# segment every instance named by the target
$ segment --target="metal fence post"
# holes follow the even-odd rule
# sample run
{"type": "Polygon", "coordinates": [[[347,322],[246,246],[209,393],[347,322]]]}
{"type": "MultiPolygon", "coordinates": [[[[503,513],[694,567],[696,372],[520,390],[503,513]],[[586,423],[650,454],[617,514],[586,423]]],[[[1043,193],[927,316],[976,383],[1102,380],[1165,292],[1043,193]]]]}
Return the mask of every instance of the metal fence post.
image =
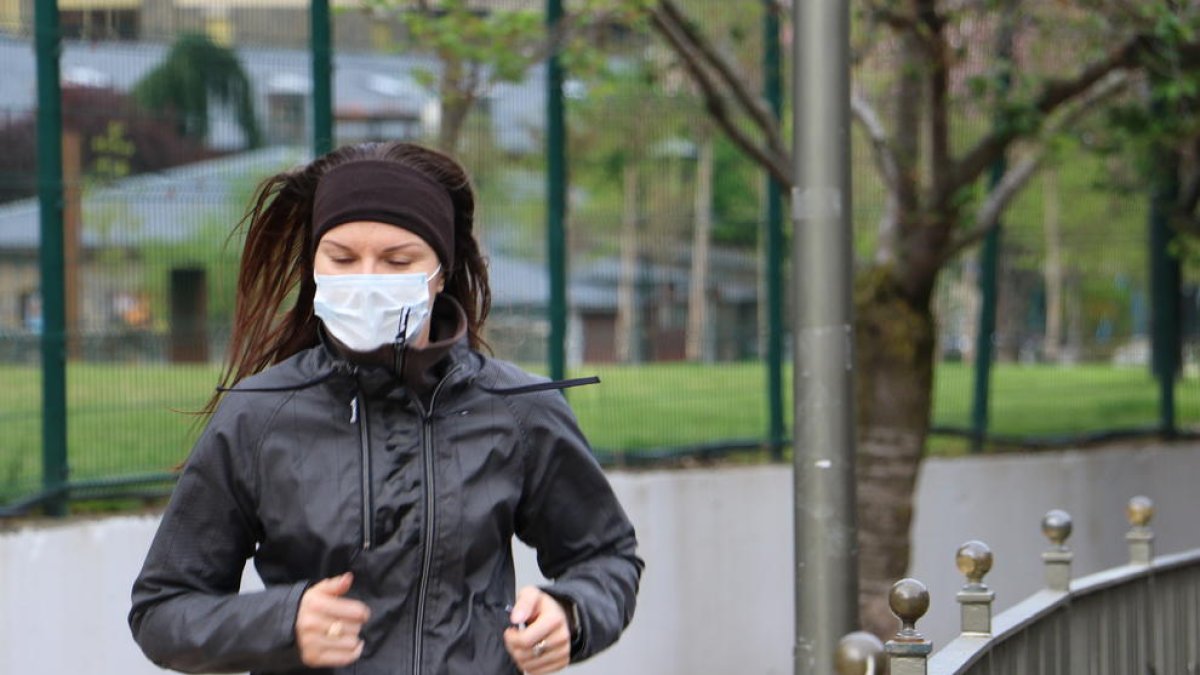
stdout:
{"type": "Polygon", "coordinates": [[[1179,257],[1170,250],[1174,232],[1169,221],[1179,193],[1177,154],[1166,150],[1160,150],[1155,153],[1156,172],[1150,206],[1149,241],[1150,280],[1152,305],[1151,318],[1152,369],[1159,388],[1159,427],[1162,434],[1169,438],[1176,434],[1175,385],[1180,366],[1180,323],[1181,265],[1179,257]]]}
{"type": "MultiPolygon", "coordinates": [[[[971,452],[977,453],[982,451],[988,430],[991,374],[994,357],[994,341],[997,307],[998,262],[1001,242],[1002,223],[998,222],[984,238],[979,255],[979,286],[981,299],[975,357],[971,425],[971,452]]],[[[997,59],[1002,69],[997,78],[997,98],[1005,99],[1010,86],[1016,11],[1015,3],[1008,0],[1004,6],[997,42],[997,59]]],[[[1002,155],[990,167],[989,190],[995,190],[1007,170],[1006,157],[1002,155]]],[[[993,125],[997,127],[1001,124],[998,118],[993,125]]]]}
{"type": "Polygon", "coordinates": [[[1153,532],[1147,527],[1154,515],[1154,508],[1152,500],[1144,496],[1136,496],[1129,501],[1126,510],[1127,518],[1132,527],[1125,536],[1130,548],[1130,563],[1137,565],[1149,565],[1153,559],[1153,532]]]}
{"type": "Polygon", "coordinates": [[[37,0],[35,7],[35,40],[38,106],[37,115],[37,149],[40,234],[40,292],[42,308],[41,342],[43,486],[46,495],[45,510],[48,515],[63,516],[67,511],[66,487],[68,477],[66,375],[66,346],[65,247],[63,222],[64,192],[62,169],[62,118],[59,61],[61,43],[57,0],[37,0]]]}
{"type": "MultiPolygon", "coordinates": [[[[566,138],[563,88],[564,72],[556,50],[546,59],[546,178],[547,258],[549,281],[549,334],[547,349],[549,376],[555,380],[565,378],[567,314],[566,234],[565,229],[566,205],[566,138]]],[[[546,26],[548,31],[556,31],[563,14],[562,0],[546,0],[546,26]]]]}
{"type": "Polygon", "coordinates": [[[967,582],[955,596],[960,605],[961,617],[961,630],[962,634],[983,635],[991,635],[992,605],[996,594],[983,582],[983,578],[990,570],[993,563],[993,553],[983,541],[971,540],[960,546],[956,553],[956,567],[967,578],[967,582]]]}
{"type": "Polygon", "coordinates": [[[902,623],[901,629],[885,645],[891,675],[925,675],[927,671],[927,662],[932,649],[932,643],[916,630],[915,623],[928,611],[929,601],[929,593],[924,584],[917,580],[906,578],[896,582],[889,593],[889,607],[902,623]]]}
{"type": "Polygon", "coordinates": [[[1065,592],[1069,590],[1073,554],[1065,543],[1072,530],[1072,518],[1066,511],[1056,509],[1048,512],[1042,519],[1042,532],[1051,541],[1052,547],[1042,554],[1045,567],[1045,578],[1048,590],[1065,592]]]}
{"type": "Polygon", "coordinates": [[[333,135],[332,46],[330,13],[328,0],[312,0],[310,8],[310,25],[313,129],[313,151],[315,156],[323,155],[333,149],[334,140],[333,135]]]}
{"type": "MultiPolygon", "coordinates": [[[[783,266],[784,252],[782,185],[767,171],[766,209],[764,247],[766,261],[765,274],[765,299],[767,320],[766,351],[768,419],[768,441],[773,461],[782,461],[785,438],[783,399],[783,338],[785,329],[783,319],[783,266]]],[[[775,0],[764,0],[764,43],[763,60],[765,97],[777,121],[782,121],[783,95],[781,70],[780,26],[775,0]]]]}

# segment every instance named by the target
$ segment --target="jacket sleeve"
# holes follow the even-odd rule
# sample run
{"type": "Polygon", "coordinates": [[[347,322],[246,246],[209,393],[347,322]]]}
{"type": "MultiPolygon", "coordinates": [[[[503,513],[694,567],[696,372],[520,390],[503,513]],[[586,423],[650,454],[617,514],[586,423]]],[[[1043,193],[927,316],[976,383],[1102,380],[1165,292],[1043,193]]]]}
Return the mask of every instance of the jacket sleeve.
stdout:
{"type": "Polygon", "coordinates": [[[230,672],[295,668],[301,665],[294,637],[294,624],[299,601],[308,583],[270,587],[257,593],[238,594],[245,562],[255,549],[259,529],[254,518],[253,475],[248,468],[252,448],[238,444],[236,424],[224,410],[218,410],[193,450],[169,502],[142,569],[134,584],[129,621],[133,636],[148,658],[159,666],[186,672],[230,672]]]}
{"type": "Polygon", "coordinates": [[[525,488],[517,516],[517,535],[536,550],[541,572],[553,583],[542,590],[557,598],[570,601],[578,611],[580,634],[572,646],[571,662],[581,661],[615,643],[633,616],[643,563],[636,553],[637,542],[634,530],[593,454],[561,392],[553,391],[521,397],[526,407],[522,426],[525,445],[525,488]]]}

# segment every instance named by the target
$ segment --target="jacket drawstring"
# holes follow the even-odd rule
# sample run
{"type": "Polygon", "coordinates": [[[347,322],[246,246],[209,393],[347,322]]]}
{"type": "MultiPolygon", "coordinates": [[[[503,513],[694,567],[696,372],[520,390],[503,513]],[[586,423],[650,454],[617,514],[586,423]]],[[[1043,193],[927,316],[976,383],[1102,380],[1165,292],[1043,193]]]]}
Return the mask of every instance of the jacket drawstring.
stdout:
{"type": "Polygon", "coordinates": [[[506,388],[493,388],[481,386],[481,389],[487,392],[500,395],[518,395],[549,390],[561,390],[574,387],[600,383],[600,379],[597,375],[588,377],[550,381],[506,388]]]}
{"type": "Polygon", "coordinates": [[[355,376],[358,371],[358,367],[352,364],[337,360],[328,371],[310,379],[295,384],[272,387],[231,387],[217,386],[216,391],[223,393],[258,393],[292,391],[306,389],[327,381],[337,375],[355,376]]]}

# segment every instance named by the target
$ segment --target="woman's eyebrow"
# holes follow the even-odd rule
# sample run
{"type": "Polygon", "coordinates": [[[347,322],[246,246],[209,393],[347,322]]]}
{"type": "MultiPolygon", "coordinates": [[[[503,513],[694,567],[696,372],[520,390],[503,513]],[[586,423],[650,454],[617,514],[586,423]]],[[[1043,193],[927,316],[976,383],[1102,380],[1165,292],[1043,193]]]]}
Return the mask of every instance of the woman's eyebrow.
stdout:
{"type": "Polygon", "coordinates": [[[397,244],[383,249],[383,253],[392,253],[402,251],[410,248],[419,247],[419,242],[407,242],[405,243],[397,244]]]}
{"type": "Polygon", "coordinates": [[[333,240],[327,237],[322,240],[320,245],[323,246],[327,245],[347,252],[352,251],[351,247],[333,240]]]}

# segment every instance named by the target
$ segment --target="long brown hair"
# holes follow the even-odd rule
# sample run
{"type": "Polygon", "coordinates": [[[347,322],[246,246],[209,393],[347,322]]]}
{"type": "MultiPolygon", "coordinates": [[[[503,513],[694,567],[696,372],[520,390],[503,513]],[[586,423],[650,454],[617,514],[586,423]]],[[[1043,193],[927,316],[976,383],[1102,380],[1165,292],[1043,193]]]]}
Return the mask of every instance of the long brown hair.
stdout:
{"type": "MultiPolygon", "coordinates": [[[[454,268],[447,270],[444,292],[458,301],[466,313],[468,342],[473,349],[485,346],[481,333],[492,303],[486,265],[473,231],[475,194],[465,171],[454,159],[440,152],[404,141],[343,146],[299,168],[270,176],[258,186],[249,209],[237,228],[246,230],[238,280],[235,312],[229,349],[218,387],[227,387],[318,343],[318,321],[313,312],[314,283],[313,273],[312,213],[317,184],[326,171],[336,166],[360,160],[390,160],[422,172],[445,187],[454,205],[454,268]],[[286,313],[281,311],[292,293],[295,299],[286,313]]],[[[220,399],[220,391],[211,398],[202,412],[211,414],[220,399]]]]}

